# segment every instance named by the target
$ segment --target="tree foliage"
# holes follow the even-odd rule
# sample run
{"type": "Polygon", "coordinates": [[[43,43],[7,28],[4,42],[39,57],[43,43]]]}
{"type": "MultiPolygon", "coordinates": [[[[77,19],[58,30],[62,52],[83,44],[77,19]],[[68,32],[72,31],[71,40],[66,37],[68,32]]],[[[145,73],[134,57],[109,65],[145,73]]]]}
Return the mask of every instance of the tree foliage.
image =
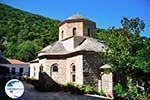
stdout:
{"type": "Polygon", "coordinates": [[[145,24],[142,19],[141,21],[139,17],[135,18],[129,19],[125,17],[121,20],[121,23],[124,30],[125,28],[125,30],[130,32],[131,33],[136,35],[139,36],[141,31],[143,31],[144,27],[145,29],[145,24]]]}
{"type": "Polygon", "coordinates": [[[4,56],[18,59],[27,61],[32,60],[36,57],[36,55],[40,48],[44,47],[54,42],[58,39],[58,25],[60,21],[51,19],[49,18],[43,17],[39,15],[33,14],[13,8],[3,4],[0,4],[0,49],[4,52],[4,56]],[[27,44],[31,46],[35,46],[34,50],[32,50],[36,53],[32,55],[30,53],[31,48],[27,47],[26,43],[27,44]],[[29,54],[29,56],[23,55],[20,52],[25,52],[23,53],[29,54]],[[19,53],[16,52],[16,50],[20,50],[19,53]],[[26,58],[22,56],[26,56],[28,58],[26,58]],[[29,44],[30,43],[32,44],[29,44]]]}
{"type": "Polygon", "coordinates": [[[150,57],[149,52],[150,54],[150,38],[146,37],[139,37],[123,28],[116,29],[112,28],[106,30],[102,29],[103,30],[99,29],[97,34],[97,38],[105,42],[105,43],[109,48],[108,47],[107,58],[108,62],[112,64],[114,67],[113,71],[114,70],[115,71],[120,68],[122,68],[122,69],[127,67],[128,68],[134,69],[135,68],[139,68],[146,72],[150,72],[149,66],[148,66],[150,62],[149,61],[150,57]]]}
{"type": "MultiPolygon", "coordinates": [[[[145,91],[150,91],[150,83],[149,79],[150,75],[150,60],[149,62],[150,56],[150,38],[140,36],[140,32],[143,30],[145,25],[143,21],[137,18],[127,19],[128,18],[124,18],[121,20],[122,26],[122,28],[114,29],[116,28],[102,29],[98,29],[98,32],[96,37],[105,43],[108,47],[108,48],[105,53],[106,61],[106,63],[108,63],[112,66],[112,70],[114,74],[114,81],[117,83],[121,83],[125,89],[130,89],[128,85],[129,85],[128,79],[130,76],[133,80],[133,84],[144,84],[143,86],[145,89],[145,91]]],[[[125,90],[128,91],[130,90],[125,90]]]]}

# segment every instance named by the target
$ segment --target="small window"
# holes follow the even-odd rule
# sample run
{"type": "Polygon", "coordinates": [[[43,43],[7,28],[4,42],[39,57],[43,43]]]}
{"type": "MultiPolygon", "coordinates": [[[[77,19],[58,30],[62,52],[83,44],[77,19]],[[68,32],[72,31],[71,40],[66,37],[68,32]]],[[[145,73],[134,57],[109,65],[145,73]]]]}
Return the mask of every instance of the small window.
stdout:
{"type": "Polygon", "coordinates": [[[14,67],[12,67],[11,73],[14,74],[15,74],[16,68],[14,67]]]}
{"type": "Polygon", "coordinates": [[[41,64],[40,68],[40,72],[43,72],[43,66],[41,64]]]}
{"type": "Polygon", "coordinates": [[[76,28],[73,28],[73,36],[77,35],[76,34],[76,28]]]}
{"type": "Polygon", "coordinates": [[[75,65],[72,66],[72,71],[75,72],[76,70],[75,65]]]}
{"type": "Polygon", "coordinates": [[[90,36],[90,28],[88,28],[88,36],[90,36]]]}
{"type": "Polygon", "coordinates": [[[72,76],[72,81],[75,82],[75,77],[77,76],[73,75],[72,76]]]}
{"type": "Polygon", "coordinates": [[[61,37],[63,40],[63,35],[64,31],[62,31],[61,33],[61,37]]]}
{"type": "Polygon", "coordinates": [[[36,69],[34,65],[34,76],[36,76],[36,69]]]}
{"type": "Polygon", "coordinates": [[[58,72],[58,67],[57,66],[53,66],[53,72],[58,72]]]}

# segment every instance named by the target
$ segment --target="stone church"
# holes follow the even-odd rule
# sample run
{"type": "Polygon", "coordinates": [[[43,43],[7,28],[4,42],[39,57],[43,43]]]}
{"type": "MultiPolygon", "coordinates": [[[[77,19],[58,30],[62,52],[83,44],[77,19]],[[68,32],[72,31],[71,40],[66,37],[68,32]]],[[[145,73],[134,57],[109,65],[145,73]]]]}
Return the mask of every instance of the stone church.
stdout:
{"type": "Polygon", "coordinates": [[[104,65],[104,61],[101,56],[100,53],[105,51],[105,45],[101,42],[93,38],[96,33],[96,23],[77,14],[68,18],[59,24],[59,40],[56,42],[46,47],[42,50],[39,52],[38,57],[37,59],[32,61],[30,65],[30,78],[37,79],[39,79],[39,74],[40,72],[44,72],[55,81],[61,84],[65,84],[71,82],[81,85],[87,84],[100,89],[101,90],[108,93],[112,94],[113,83],[112,82],[112,73],[104,73],[104,69],[108,69],[111,68],[107,65],[104,65]]]}

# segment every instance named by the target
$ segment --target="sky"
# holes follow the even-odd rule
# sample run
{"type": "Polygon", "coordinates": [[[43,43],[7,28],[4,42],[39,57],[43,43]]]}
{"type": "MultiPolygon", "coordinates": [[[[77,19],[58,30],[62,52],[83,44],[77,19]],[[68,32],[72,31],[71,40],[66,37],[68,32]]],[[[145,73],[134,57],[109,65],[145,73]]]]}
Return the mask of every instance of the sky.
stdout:
{"type": "Polygon", "coordinates": [[[146,25],[144,32],[142,32],[142,36],[145,36],[150,37],[150,0],[0,0],[0,3],[6,4],[19,9],[36,14],[55,19],[60,20],[62,21],[71,16],[78,13],[86,18],[87,18],[95,22],[96,22],[98,28],[104,28],[106,29],[110,27],[115,26],[116,28],[121,27],[120,21],[123,17],[134,18],[138,17],[144,21],[146,25]]]}

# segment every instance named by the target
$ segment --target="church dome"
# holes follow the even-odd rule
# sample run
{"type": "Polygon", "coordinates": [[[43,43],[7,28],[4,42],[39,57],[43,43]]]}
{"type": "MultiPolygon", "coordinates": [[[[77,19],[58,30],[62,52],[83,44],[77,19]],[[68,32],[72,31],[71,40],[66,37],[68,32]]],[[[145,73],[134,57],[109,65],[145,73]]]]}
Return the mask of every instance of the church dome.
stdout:
{"type": "Polygon", "coordinates": [[[76,15],[71,16],[68,18],[67,19],[67,20],[78,19],[87,19],[85,18],[79,14],[74,14],[76,15]]]}

